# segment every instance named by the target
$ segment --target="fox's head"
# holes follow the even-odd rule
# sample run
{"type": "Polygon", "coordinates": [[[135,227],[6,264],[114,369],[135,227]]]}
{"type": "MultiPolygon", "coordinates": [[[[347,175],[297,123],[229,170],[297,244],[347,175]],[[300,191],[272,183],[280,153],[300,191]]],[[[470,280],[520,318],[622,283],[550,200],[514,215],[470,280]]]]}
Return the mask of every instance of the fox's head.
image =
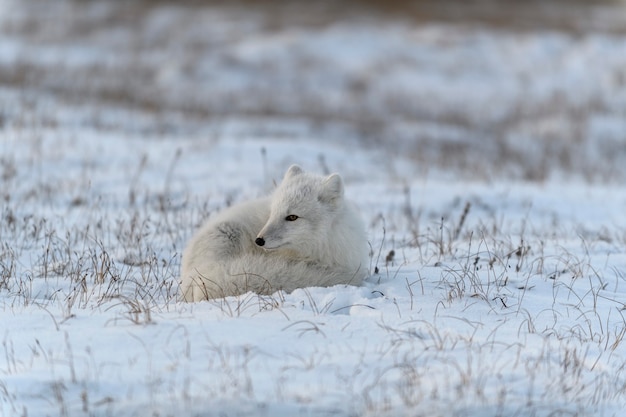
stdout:
{"type": "Polygon", "coordinates": [[[330,236],[329,231],[332,227],[336,217],[336,213],[343,207],[343,183],[339,174],[333,174],[327,177],[321,177],[305,173],[298,165],[292,165],[287,171],[280,185],[273,195],[269,219],[257,236],[255,243],[267,250],[282,250],[290,252],[291,256],[304,259],[314,256],[330,236]]]}

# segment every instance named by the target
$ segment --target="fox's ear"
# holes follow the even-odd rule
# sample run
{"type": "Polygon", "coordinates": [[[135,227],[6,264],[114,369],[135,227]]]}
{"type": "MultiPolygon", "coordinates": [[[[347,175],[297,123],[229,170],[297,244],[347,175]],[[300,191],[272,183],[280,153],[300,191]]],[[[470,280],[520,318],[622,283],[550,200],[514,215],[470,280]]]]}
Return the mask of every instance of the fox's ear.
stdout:
{"type": "Polygon", "coordinates": [[[295,164],[294,164],[289,167],[284,176],[284,180],[294,177],[303,173],[304,172],[301,167],[295,164]]]}
{"type": "Polygon", "coordinates": [[[324,180],[322,184],[322,188],[319,197],[319,201],[327,203],[335,203],[340,200],[343,196],[344,189],[343,184],[341,177],[337,174],[332,174],[324,180]]]}

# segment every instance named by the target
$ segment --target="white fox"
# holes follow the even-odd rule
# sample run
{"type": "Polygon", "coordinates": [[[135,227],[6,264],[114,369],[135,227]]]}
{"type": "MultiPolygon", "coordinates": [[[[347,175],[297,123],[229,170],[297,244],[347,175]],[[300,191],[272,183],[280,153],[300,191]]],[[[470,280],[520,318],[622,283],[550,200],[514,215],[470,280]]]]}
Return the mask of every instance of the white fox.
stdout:
{"type": "Polygon", "coordinates": [[[254,200],[231,207],[207,222],[192,238],[183,254],[181,273],[181,293],[184,301],[198,301],[242,294],[251,291],[261,294],[270,294],[279,290],[290,292],[297,288],[312,286],[330,286],[340,284],[360,285],[368,273],[368,245],[364,226],[355,208],[344,199],[343,182],[338,174],[322,177],[305,173],[298,165],[292,165],[287,171],[280,185],[271,196],[254,200]]]}

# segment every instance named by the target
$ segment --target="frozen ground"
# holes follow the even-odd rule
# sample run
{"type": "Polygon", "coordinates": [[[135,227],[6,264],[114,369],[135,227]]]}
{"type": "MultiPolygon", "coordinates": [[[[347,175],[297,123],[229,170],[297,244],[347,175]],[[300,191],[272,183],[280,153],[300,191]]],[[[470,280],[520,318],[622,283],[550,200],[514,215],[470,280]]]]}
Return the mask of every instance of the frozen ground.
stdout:
{"type": "Polygon", "coordinates": [[[302,13],[287,9],[130,2],[42,2],[4,0],[0,26],[0,416],[618,416],[626,405],[626,134],[626,38],[620,27],[621,5],[604,5],[591,15],[611,24],[515,26],[454,19],[426,22],[392,14],[376,19],[366,11],[343,10],[332,20],[322,5],[302,13]],[[230,204],[268,192],[292,162],[319,173],[340,171],[369,228],[372,275],[363,287],[310,288],[260,297],[255,295],[191,304],[177,302],[177,277],[183,246],[202,220],[230,204]]]}

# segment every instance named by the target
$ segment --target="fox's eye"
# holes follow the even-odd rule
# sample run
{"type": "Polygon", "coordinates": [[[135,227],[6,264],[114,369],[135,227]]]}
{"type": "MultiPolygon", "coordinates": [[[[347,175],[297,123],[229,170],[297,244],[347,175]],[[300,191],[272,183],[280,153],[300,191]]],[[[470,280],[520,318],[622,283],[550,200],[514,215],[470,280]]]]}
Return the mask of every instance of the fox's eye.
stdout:
{"type": "Polygon", "coordinates": [[[290,215],[286,216],[285,220],[288,221],[294,221],[298,219],[298,217],[299,216],[291,214],[293,215],[290,215]]]}

